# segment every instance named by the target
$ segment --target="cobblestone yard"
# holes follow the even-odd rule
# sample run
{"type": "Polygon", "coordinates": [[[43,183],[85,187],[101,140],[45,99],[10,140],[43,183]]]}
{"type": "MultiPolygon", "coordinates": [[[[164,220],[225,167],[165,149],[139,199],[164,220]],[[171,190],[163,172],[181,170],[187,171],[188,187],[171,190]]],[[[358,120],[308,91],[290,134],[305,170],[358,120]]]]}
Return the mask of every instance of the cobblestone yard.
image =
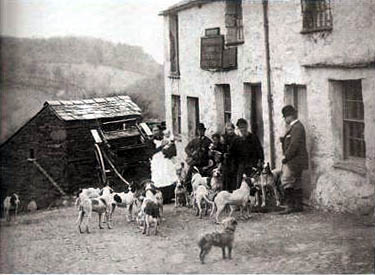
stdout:
{"type": "Polygon", "coordinates": [[[143,236],[135,224],[127,224],[123,209],[116,209],[114,216],[114,228],[100,230],[97,225],[97,214],[93,215],[91,222],[91,234],[79,234],[75,224],[77,216],[77,209],[71,207],[39,212],[20,216],[16,224],[1,223],[1,246],[0,273],[167,273],[180,273],[184,272],[195,273],[374,273],[374,225],[369,217],[359,217],[310,211],[286,216],[279,216],[272,213],[254,213],[251,219],[239,222],[236,234],[232,260],[222,260],[220,248],[213,248],[208,256],[204,265],[199,263],[197,241],[201,233],[219,229],[207,216],[201,220],[193,215],[192,209],[182,208],[175,209],[172,204],[165,206],[165,218],[158,236],[143,236]]]}

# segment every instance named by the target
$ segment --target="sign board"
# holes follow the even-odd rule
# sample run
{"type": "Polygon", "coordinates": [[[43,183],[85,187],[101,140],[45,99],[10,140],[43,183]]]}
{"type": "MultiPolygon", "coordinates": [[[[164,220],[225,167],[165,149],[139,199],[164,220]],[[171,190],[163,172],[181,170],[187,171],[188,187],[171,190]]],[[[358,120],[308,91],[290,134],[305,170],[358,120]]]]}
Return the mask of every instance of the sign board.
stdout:
{"type": "Polygon", "coordinates": [[[211,69],[222,69],[223,59],[224,39],[224,35],[217,35],[219,36],[202,37],[201,40],[201,68],[206,70],[211,69]]]}

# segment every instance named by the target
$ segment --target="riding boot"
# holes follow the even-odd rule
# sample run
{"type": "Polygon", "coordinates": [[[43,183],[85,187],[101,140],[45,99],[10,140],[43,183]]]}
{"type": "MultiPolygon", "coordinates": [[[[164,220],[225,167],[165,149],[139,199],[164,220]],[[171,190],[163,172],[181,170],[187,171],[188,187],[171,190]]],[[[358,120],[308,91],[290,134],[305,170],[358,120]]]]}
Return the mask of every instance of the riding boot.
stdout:
{"type": "Polygon", "coordinates": [[[286,206],[284,210],[278,213],[280,215],[284,215],[289,214],[293,212],[294,212],[294,207],[293,188],[289,188],[285,190],[285,202],[286,206]]]}
{"type": "Polygon", "coordinates": [[[296,189],[298,190],[294,190],[294,211],[297,212],[302,212],[303,210],[303,194],[302,189],[296,189]]]}

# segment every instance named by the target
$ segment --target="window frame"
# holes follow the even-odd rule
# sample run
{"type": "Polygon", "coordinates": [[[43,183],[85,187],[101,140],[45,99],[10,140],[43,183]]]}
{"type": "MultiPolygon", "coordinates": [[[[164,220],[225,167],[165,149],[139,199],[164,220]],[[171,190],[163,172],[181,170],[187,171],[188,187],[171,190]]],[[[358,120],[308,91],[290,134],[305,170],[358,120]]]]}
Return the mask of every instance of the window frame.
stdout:
{"type": "Polygon", "coordinates": [[[173,95],[171,96],[172,98],[172,128],[174,136],[178,136],[177,137],[181,135],[182,131],[181,122],[182,124],[181,116],[182,118],[181,111],[181,96],[179,95],[173,95]],[[176,109],[174,108],[177,108],[177,116],[175,119],[176,114],[175,111],[176,109]],[[177,105],[179,106],[175,107],[175,103],[179,103],[177,105]],[[175,125],[175,121],[177,121],[177,125],[175,125]],[[177,129],[175,129],[175,126],[177,126],[177,129]]]}
{"type": "Polygon", "coordinates": [[[342,82],[342,104],[343,112],[342,116],[343,124],[343,159],[350,159],[359,160],[366,159],[366,141],[364,135],[365,128],[364,111],[364,107],[362,89],[362,85],[361,80],[347,80],[342,82]],[[354,103],[352,102],[358,103],[362,105],[362,119],[354,119],[351,117],[346,117],[347,113],[350,109],[347,104],[350,102],[354,103]],[[359,91],[361,94],[360,96],[362,100],[358,99],[354,100],[355,99],[348,99],[347,97],[350,89],[349,82],[359,82],[359,91]],[[359,138],[351,135],[348,130],[348,125],[352,124],[363,125],[359,128],[363,128],[363,130],[356,127],[355,131],[363,131],[363,138],[359,138]],[[350,145],[351,140],[355,140],[361,143],[361,149],[358,153],[360,156],[355,155],[351,150],[352,149],[350,145]]]}
{"type": "Polygon", "coordinates": [[[169,15],[169,54],[170,64],[169,73],[170,73],[169,77],[174,78],[179,78],[180,76],[179,55],[179,25],[178,14],[176,13],[177,14],[173,14],[169,15]],[[175,53],[175,59],[172,60],[172,55],[174,49],[175,53]],[[175,40],[173,43],[171,39],[173,36],[175,40]],[[173,33],[175,33],[175,38],[173,35],[173,33]],[[174,30],[171,29],[174,28],[174,30]]]}
{"type": "Polygon", "coordinates": [[[333,21],[331,5],[331,0],[301,0],[302,22],[302,29],[301,33],[304,34],[327,31],[332,31],[333,27],[333,21]],[[313,26],[307,26],[308,18],[310,12],[307,10],[308,4],[312,2],[320,6],[319,7],[315,6],[315,10],[312,10],[311,13],[312,14],[310,20],[312,19],[313,26]],[[322,4],[326,5],[324,10],[317,10],[322,8],[322,4]]]}
{"type": "Polygon", "coordinates": [[[229,0],[231,1],[226,1],[225,12],[225,25],[227,33],[226,32],[225,41],[225,45],[228,46],[243,44],[244,42],[244,34],[243,19],[243,15],[242,0],[229,0]],[[228,30],[233,30],[235,33],[236,38],[234,40],[230,39],[228,39],[230,31],[228,30]],[[228,12],[230,11],[229,5],[233,5],[232,10],[234,7],[235,11],[236,12],[232,13],[228,12]]]}

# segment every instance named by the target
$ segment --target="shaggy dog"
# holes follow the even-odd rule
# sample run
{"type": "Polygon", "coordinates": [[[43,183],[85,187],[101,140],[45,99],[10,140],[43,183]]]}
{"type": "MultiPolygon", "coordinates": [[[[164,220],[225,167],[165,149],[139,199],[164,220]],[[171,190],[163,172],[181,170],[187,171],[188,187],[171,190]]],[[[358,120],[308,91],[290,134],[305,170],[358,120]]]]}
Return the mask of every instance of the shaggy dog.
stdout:
{"type": "Polygon", "coordinates": [[[226,253],[225,248],[228,247],[228,258],[231,259],[231,254],[233,245],[234,237],[235,229],[236,231],[237,222],[234,217],[229,217],[224,219],[222,223],[224,229],[220,232],[216,232],[204,234],[200,239],[198,243],[200,249],[200,253],[199,255],[201,263],[204,264],[204,258],[209,252],[213,246],[221,247],[222,251],[223,259],[227,258],[226,257],[226,253]]]}

